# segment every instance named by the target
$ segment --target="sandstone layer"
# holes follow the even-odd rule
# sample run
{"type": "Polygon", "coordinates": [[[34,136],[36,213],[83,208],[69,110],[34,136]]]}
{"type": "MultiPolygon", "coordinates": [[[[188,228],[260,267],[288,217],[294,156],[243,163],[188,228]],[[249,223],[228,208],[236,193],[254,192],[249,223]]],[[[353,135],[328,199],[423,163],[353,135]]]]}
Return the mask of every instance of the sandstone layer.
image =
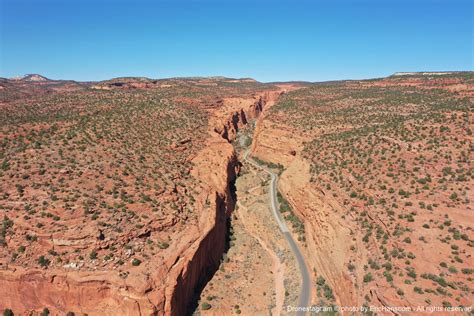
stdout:
{"type": "Polygon", "coordinates": [[[3,251],[0,274],[0,309],[12,309],[15,314],[35,314],[47,307],[52,314],[71,312],[92,315],[153,315],[158,314],[181,315],[187,311],[201,285],[209,279],[217,268],[226,246],[227,220],[235,206],[233,183],[240,166],[230,141],[239,127],[249,118],[257,117],[273,93],[253,81],[219,79],[150,80],[116,80],[111,83],[83,85],[71,90],[60,82],[25,83],[7,81],[3,83],[4,97],[2,123],[2,196],[1,207],[4,217],[2,236],[3,251]],[[32,172],[22,170],[22,161],[26,162],[32,172]],[[21,149],[15,149],[23,140],[26,135],[27,140],[21,149]],[[145,164],[154,165],[154,170],[146,171],[145,164]],[[66,195],[70,189],[76,192],[74,197],[66,195]],[[30,173],[17,181],[17,174],[30,173]],[[68,141],[62,139],[65,134],[71,135],[68,141]],[[41,91],[31,96],[29,90],[41,91]],[[76,148],[83,152],[81,156],[75,153],[76,148]],[[196,94],[188,98],[189,90],[196,94]],[[22,103],[28,104],[24,113],[22,103]],[[102,156],[102,160],[93,159],[102,156]]]}
{"type": "Polygon", "coordinates": [[[419,75],[394,77],[377,80],[337,82],[303,86],[284,97],[260,116],[253,142],[253,154],[264,161],[283,165],[284,169],[279,182],[279,190],[292,206],[294,212],[304,224],[304,238],[300,243],[306,250],[307,261],[313,271],[315,280],[312,303],[319,306],[363,306],[395,307],[406,306],[415,309],[419,306],[469,306],[472,302],[473,245],[472,188],[473,177],[469,162],[472,158],[468,148],[472,142],[472,94],[474,90],[472,74],[419,75]]]}

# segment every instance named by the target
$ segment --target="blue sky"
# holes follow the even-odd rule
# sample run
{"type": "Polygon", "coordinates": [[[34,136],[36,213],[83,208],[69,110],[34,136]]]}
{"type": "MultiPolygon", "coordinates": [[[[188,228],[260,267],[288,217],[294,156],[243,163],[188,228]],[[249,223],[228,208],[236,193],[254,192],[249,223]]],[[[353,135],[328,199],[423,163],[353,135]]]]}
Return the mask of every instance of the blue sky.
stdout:
{"type": "Polygon", "coordinates": [[[54,79],[99,80],[122,76],[145,76],[153,78],[220,75],[232,77],[251,77],[261,81],[280,81],[299,80],[314,81],[379,77],[402,71],[473,70],[473,5],[471,0],[375,0],[355,1],[245,0],[152,1],[148,0],[0,0],[0,77],[8,77],[31,73],[39,73],[54,79]]]}

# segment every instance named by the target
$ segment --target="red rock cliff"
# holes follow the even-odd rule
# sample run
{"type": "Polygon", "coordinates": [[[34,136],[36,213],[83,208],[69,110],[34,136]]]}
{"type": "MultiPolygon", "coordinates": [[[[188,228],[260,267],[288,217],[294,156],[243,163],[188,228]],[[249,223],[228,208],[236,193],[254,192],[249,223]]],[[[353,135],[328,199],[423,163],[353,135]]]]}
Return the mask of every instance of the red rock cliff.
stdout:
{"type": "Polygon", "coordinates": [[[209,138],[205,147],[193,160],[194,165],[193,176],[201,180],[203,189],[196,198],[196,207],[199,211],[198,227],[187,227],[187,233],[168,249],[162,263],[147,262],[136,268],[145,273],[130,274],[129,278],[123,278],[115,271],[76,271],[29,269],[0,269],[0,309],[10,308],[17,314],[34,314],[46,307],[55,315],[71,311],[93,315],[181,315],[185,313],[189,303],[193,298],[197,286],[204,281],[217,269],[225,247],[227,228],[227,220],[234,208],[235,201],[232,190],[232,184],[238,172],[239,164],[232,146],[229,142],[233,140],[239,127],[247,123],[247,119],[257,117],[261,112],[266,102],[278,94],[272,93],[265,93],[254,98],[244,99],[233,98],[224,100],[224,107],[212,115],[209,126],[209,138]]]}

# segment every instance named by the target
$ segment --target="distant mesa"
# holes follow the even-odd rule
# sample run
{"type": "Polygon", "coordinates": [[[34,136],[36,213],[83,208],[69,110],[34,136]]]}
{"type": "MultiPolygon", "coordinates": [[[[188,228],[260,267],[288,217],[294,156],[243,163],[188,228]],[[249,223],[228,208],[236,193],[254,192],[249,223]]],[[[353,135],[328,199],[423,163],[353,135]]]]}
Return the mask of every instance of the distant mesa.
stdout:
{"type": "Polygon", "coordinates": [[[22,77],[15,77],[10,79],[14,80],[18,80],[30,82],[39,82],[50,81],[50,79],[38,74],[27,74],[22,77]]]}
{"type": "Polygon", "coordinates": [[[243,78],[237,79],[220,76],[212,76],[210,77],[174,77],[166,79],[152,79],[145,77],[119,77],[97,82],[91,86],[94,89],[102,90],[119,89],[132,89],[155,88],[159,88],[170,87],[170,84],[182,82],[193,81],[200,85],[217,85],[218,82],[225,83],[257,83],[257,81],[251,78],[243,78]]]}
{"type": "Polygon", "coordinates": [[[406,76],[425,75],[446,75],[456,73],[460,73],[458,72],[452,72],[444,71],[440,71],[438,72],[396,72],[391,76],[406,76]]]}

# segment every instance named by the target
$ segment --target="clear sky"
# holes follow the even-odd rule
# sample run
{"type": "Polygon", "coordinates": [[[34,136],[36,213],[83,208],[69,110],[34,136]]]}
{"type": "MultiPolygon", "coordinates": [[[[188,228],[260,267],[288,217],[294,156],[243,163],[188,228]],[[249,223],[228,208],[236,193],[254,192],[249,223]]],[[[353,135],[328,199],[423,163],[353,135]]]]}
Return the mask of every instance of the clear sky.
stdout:
{"type": "Polygon", "coordinates": [[[232,77],[251,77],[264,82],[297,80],[316,81],[379,77],[403,71],[473,70],[473,0],[328,0],[324,1],[276,0],[201,0],[195,1],[173,0],[0,0],[0,77],[9,77],[31,73],[38,73],[54,79],[99,80],[122,76],[145,76],[153,78],[220,75],[232,77]]]}

